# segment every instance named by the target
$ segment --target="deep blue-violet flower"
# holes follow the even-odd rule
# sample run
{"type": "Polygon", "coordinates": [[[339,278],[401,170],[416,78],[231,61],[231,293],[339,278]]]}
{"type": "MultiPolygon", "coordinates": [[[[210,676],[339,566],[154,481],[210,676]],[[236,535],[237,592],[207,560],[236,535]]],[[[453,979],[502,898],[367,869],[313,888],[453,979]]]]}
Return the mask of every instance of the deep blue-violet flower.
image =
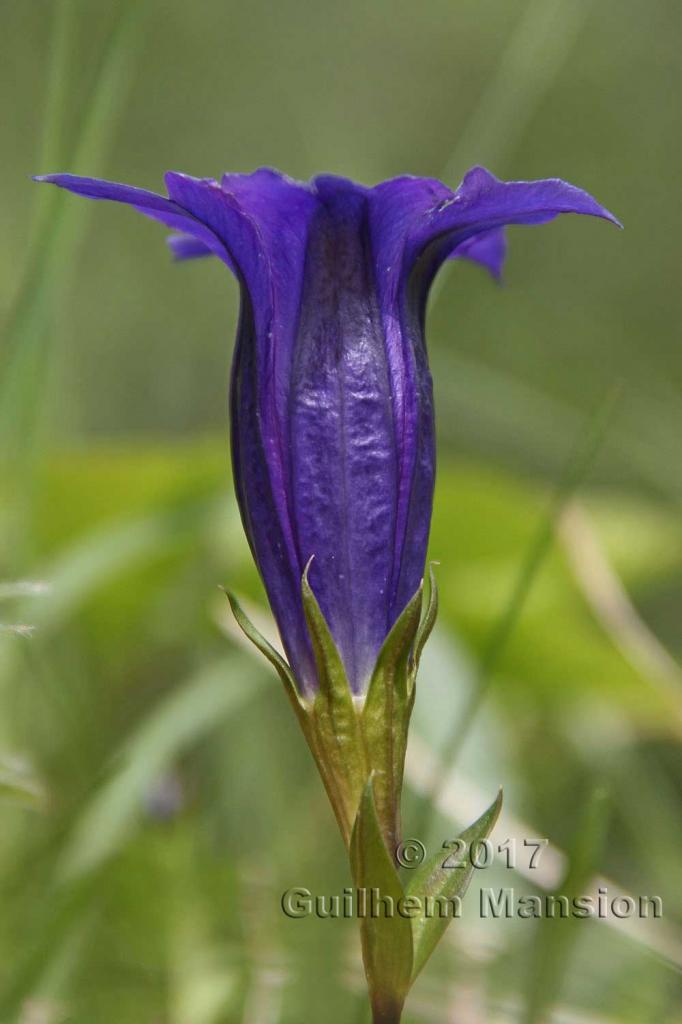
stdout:
{"type": "MultiPolygon", "coordinates": [[[[370,188],[328,175],[302,184],[266,168],[249,175],[227,174],[219,181],[167,173],[167,197],[129,186],[64,174],[43,179],[85,196],[125,203],[172,229],[171,247],[178,260],[214,254],[229,266],[241,286],[241,307],[231,384],[232,457],[237,495],[245,530],[275,615],[289,663],[256,630],[233,595],[228,594],[238,625],[278,670],[319,770],[347,848],[356,890],[383,894],[389,900],[462,897],[472,872],[444,872],[440,850],[405,885],[398,874],[404,761],[420,656],[437,614],[437,592],[432,574],[426,603],[421,588],[430,524],[435,471],[433,396],[424,335],[426,301],[435,274],[445,259],[473,259],[499,278],[505,258],[505,225],[545,223],[561,213],[581,213],[616,220],[588,194],[558,179],[502,183],[481,167],[472,169],[455,192],[434,179],[399,177],[370,188]]],[[[374,1024],[399,1024],[405,998],[448,923],[423,912],[383,920],[370,914],[360,918],[363,957],[374,1024]]],[[[465,849],[488,838],[500,810],[501,796],[460,837],[465,849]]]]}
{"type": "Polygon", "coordinates": [[[505,254],[504,225],[544,223],[565,212],[615,219],[587,193],[558,179],[503,183],[481,167],[472,169],[455,192],[433,178],[399,177],[369,188],[339,177],[322,176],[303,184],[267,168],[247,175],[227,174],[220,181],[167,173],[168,197],[125,185],[64,174],[40,178],[87,197],[122,202],[173,229],[170,246],[179,260],[213,253],[226,263],[241,285],[241,310],[231,383],[232,451],[236,489],[246,534],[261,574],[298,687],[303,695],[315,694],[319,682],[301,598],[301,577],[311,557],[310,583],[340,653],[351,689],[364,694],[383,641],[423,578],[435,473],[433,397],[424,336],[425,308],[430,285],[440,265],[449,257],[474,260],[499,277],[505,254]]]}

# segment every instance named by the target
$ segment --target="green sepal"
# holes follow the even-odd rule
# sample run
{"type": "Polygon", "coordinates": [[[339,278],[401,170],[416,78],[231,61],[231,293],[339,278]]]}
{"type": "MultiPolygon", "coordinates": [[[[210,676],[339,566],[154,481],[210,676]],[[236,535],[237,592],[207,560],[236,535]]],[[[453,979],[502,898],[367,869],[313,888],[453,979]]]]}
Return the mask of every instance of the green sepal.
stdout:
{"type": "Polygon", "coordinates": [[[245,634],[276,669],[282,680],[319,770],[345,842],[348,847],[361,796],[368,777],[374,772],[374,792],[378,817],[388,850],[395,850],[400,837],[400,805],[408,727],[415,696],[415,680],[419,656],[433,625],[437,608],[437,592],[431,567],[429,600],[422,618],[423,581],[393,626],[379,653],[366,696],[353,696],[341,656],[308,579],[310,560],[301,577],[301,598],[317,669],[318,690],[312,698],[301,695],[289,665],[248,619],[233,594],[227,593],[236,620],[245,634]]]}
{"type": "Polygon", "coordinates": [[[310,559],[303,572],[301,583],[302,600],[305,617],[312,644],[317,669],[320,692],[325,695],[328,701],[344,705],[346,709],[352,710],[352,694],[341,656],[308,579],[308,573],[312,559],[310,559]]]}
{"type": "Polygon", "coordinates": [[[369,764],[374,773],[374,790],[378,815],[388,847],[394,851],[399,840],[399,813],[409,721],[413,702],[412,689],[409,679],[411,655],[420,621],[422,598],[422,584],[394,624],[381,649],[371,678],[362,713],[362,725],[369,764]]]}
{"type": "Polygon", "coordinates": [[[457,856],[442,848],[433,856],[428,859],[411,879],[406,890],[407,895],[418,897],[423,914],[411,919],[414,954],[412,981],[416,979],[449,924],[452,917],[438,913],[427,914],[427,900],[450,899],[463,896],[469,886],[474,869],[471,849],[473,845],[487,838],[494,827],[502,805],[502,790],[485,813],[459,836],[463,846],[457,856]]]}
{"type": "Polygon", "coordinates": [[[438,563],[430,562],[428,567],[429,575],[429,595],[424,614],[421,620],[416,634],[412,658],[413,668],[413,675],[412,682],[413,684],[424,647],[432,632],[438,614],[438,590],[433,566],[438,563]]]}
{"type": "Polygon", "coordinates": [[[305,716],[305,705],[296,685],[292,671],[286,661],[252,623],[245,613],[234,594],[226,589],[222,588],[226,595],[235,619],[244,634],[275,668],[283,683],[288,696],[298,717],[305,716]]]}
{"type": "Polygon", "coordinates": [[[312,702],[313,733],[316,746],[313,750],[345,840],[348,845],[363,787],[369,773],[358,713],[340,654],[308,580],[309,561],[304,571],[301,582],[303,607],[315,658],[320,689],[312,702]]]}
{"type": "Polygon", "coordinates": [[[364,788],[352,833],[350,848],[350,857],[359,909],[364,904],[364,913],[359,911],[363,959],[375,1022],[398,1022],[404,1001],[410,986],[413,973],[413,939],[410,919],[397,910],[406,897],[391,854],[385,843],[377,811],[373,786],[374,776],[370,776],[364,788]],[[373,891],[377,891],[377,910],[379,896],[392,901],[393,914],[373,913],[373,891]]]}

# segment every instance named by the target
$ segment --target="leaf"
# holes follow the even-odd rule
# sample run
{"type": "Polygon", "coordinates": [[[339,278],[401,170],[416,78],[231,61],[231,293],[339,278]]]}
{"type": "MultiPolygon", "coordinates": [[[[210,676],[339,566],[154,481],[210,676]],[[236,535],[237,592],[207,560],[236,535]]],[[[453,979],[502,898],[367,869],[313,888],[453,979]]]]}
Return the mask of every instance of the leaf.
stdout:
{"type": "Polygon", "coordinates": [[[412,980],[416,978],[441,938],[452,918],[450,914],[428,913],[427,900],[450,900],[464,895],[470,883],[474,868],[471,848],[488,837],[494,826],[502,805],[502,790],[487,811],[460,835],[461,852],[450,854],[445,849],[439,849],[434,856],[428,859],[411,880],[406,890],[408,896],[417,896],[424,911],[422,915],[411,920],[414,948],[414,962],[412,980]],[[444,862],[451,866],[443,867],[444,862]]]}
{"type": "Polygon", "coordinates": [[[359,902],[366,899],[368,912],[360,917],[361,936],[364,962],[373,1010],[377,1020],[398,1021],[403,1003],[411,984],[413,953],[411,921],[397,910],[404,904],[405,894],[391,856],[385,845],[375,803],[372,776],[364,789],[353,831],[350,848],[351,864],[359,902]],[[393,906],[392,916],[372,912],[372,901],[379,896],[386,899],[388,907],[393,906]]]}
{"type": "Polygon", "coordinates": [[[395,849],[398,841],[398,817],[411,705],[409,684],[410,656],[420,621],[422,590],[421,585],[393,626],[380,651],[368,690],[362,714],[362,724],[369,763],[374,774],[374,790],[379,818],[389,849],[395,849]]]}

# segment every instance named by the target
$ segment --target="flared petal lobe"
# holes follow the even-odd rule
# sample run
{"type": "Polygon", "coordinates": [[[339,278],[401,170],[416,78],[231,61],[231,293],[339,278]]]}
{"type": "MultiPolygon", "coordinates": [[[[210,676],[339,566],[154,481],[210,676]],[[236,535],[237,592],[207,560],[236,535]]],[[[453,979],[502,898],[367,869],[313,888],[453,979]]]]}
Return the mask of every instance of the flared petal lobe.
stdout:
{"type": "Polygon", "coordinates": [[[341,654],[352,690],[364,693],[383,640],[421,582],[428,540],[435,471],[433,399],[424,335],[424,317],[429,286],[444,259],[469,259],[499,278],[506,255],[506,225],[545,223],[561,213],[581,213],[616,220],[588,194],[557,179],[533,182],[500,182],[481,167],[472,169],[455,192],[433,179],[402,177],[369,188],[329,175],[301,184],[267,168],[248,175],[225,175],[220,182],[170,172],[166,177],[168,197],[123,185],[60,174],[43,179],[88,197],[125,203],[173,230],[169,243],[177,260],[217,254],[235,274],[241,286],[242,302],[231,382],[231,431],[235,484],[245,530],[301,692],[311,695],[318,685],[300,594],[302,572],[311,557],[310,582],[341,654]]]}

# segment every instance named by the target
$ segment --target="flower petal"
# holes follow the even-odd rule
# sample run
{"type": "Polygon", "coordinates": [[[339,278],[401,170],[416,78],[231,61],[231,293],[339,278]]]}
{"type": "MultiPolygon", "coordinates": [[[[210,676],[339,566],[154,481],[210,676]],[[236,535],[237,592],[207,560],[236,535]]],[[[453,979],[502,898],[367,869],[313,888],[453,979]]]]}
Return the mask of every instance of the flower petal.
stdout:
{"type": "Polygon", "coordinates": [[[574,213],[600,217],[620,226],[616,218],[588,193],[559,179],[503,182],[482,167],[475,167],[466,174],[459,188],[434,208],[426,212],[420,223],[416,225],[409,243],[412,256],[415,260],[429,249],[437,264],[457,246],[479,234],[513,224],[530,225],[546,223],[563,213],[574,213]]]}
{"type": "Polygon", "coordinates": [[[53,184],[79,195],[92,199],[113,201],[131,206],[139,212],[171,228],[195,239],[233,268],[229,256],[221,239],[217,236],[203,223],[195,218],[186,210],[171,200],[156,193],[132,186],[91,178],[67,174],[55,174],[35,177],[35,181],[53,184]]]}
{"type": "Polygon", "coordinates": [[[451,260],[464,259],[477,263],[486,268],[494,279],[501,280],[507,249],[505,228],[498,228],[472,237],[461,243],[446,257],[451,260]]]}
{"type": "Polygon", "coordinates": [[[166,198],[150,191],[136,187],[104,180],[68,174],[53,174],[34,177],[37,182],[54,184],[69,191],[89,198],[114,201],[127,204],[145,211],[152,210],[182,215],[185,213],[166,198]]]}
{"type": "Polygon", "coordinates": [[[433,472],[433,435],[429,377],[424,344],[405,346],[405,338],[423,338],[426,304],[429,288],[439,267],[449,256],[474,259],[499,276],[504,255],[502,230],[508,224],[537,224],[549,221],[561,213],[583,213],[619,222],[589,194],[558,179],[529,182],[501,182],[482,167],[471,169],[455,193],[438,180],[405,176],[384,182],[371,190],[371,226],[378,298],[382,313],[401,455],[392,588],[393,613],[398,615],[414,591],[423,567],[422,549],[427,542],[420,532],[429,520],[433,472]]]}
{"type": "Polygon", "coordinates": [[[361,693],[369,681],[379,649],[390,627],[389,611],[396,509],[398,452],[391,389],[381,317],[376,300],[373,259],[367,229],[368,191],[342,178],[327,176],[314,180],[319,208],[309,227],[306,262],[294,360],[291,375],[289,413],[292,509],[302,558],[315,555],[309,579],[341,653],[352,688],[361,693]]]}
{"type": "Polygon", "coordinates": [[[307,224],[318,204],[310,189],[265,168],[250,175],[228,175],[219,183],[172,172],[165,176],[170,198],[222,239],[243,285],[243,304],[232,378],[232,443],[235,474],[245,526],[275,614],[290,661],[304,690],[314,687],[314,668],[298,590],[305,562],[300,550],[291,511],[291,465],[288,411],[294,344],[296,340],[303,275],[306,262],[307,224]]]}
{"type": "Polygon", "coordinates": [[[181,234],[172,235],[167,238],[167,243],[176,261],[183,261],[191,259],[200,258],[213,255],[211,249],[202,241],[189,235],[181,234]]]}

